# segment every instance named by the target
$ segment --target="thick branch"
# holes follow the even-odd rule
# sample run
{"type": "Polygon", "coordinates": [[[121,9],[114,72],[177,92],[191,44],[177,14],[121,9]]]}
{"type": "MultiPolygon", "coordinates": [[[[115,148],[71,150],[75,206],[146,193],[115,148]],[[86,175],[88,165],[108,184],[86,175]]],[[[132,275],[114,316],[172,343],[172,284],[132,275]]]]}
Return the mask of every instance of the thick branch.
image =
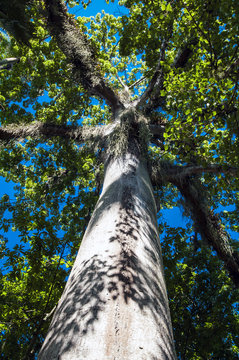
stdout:
{"type": "Polygon", "coordinates": [[[156,136],[160,138],[162,137],[165,130],[165,126],[163,125],[150,124],[149,127],[151,134],[156,137],[156,136]]]}
{"type": "Polygon", "coordinates": [[[0,70],[5,70],[3,69],[10,70],[11,70],[14,64],[21,62],[19,58],[6,58],[0,61],[0,70]]]}
{"type": "Polygon", "coordinates": [[[157,93],[162,89],[164,78],[163,73],[162,62],[164,61],[165,57],[165,53],[168,43],[169,42],[165,40],[162,44],[159,58],[157,66],[153,76],[146,89],[139,100],[137,106],[141,106],[150,96],[154,90],[155,89],[157,88],[157,93]]]}
{"type": "Polygon", "coordinates": [[[228,173],[235,174],[239,172],[239,168],[225,165],[224,166],[216,164],[210,164],[212,165],[204,166],[206,167],[193,165],[194,166],[179,166],[175,165],[170,167],[165,174],[167,181],[172,181],[177,180],[184,179],[189,176],[205,173],[211,173],[215,174],[228,173]]]}
{"type": "Polygon", "coordinates": [[[105,82],[98,70],[99,66],[96,59],[96,56],[85,35],[77,26],[76,22],[67,12],[67,8],[63,0],[45,0],[48,17],[48,26],[51,34],[56,40],[60,48],[72,65],[74,74],[77,80],[79,80],[87,91],[104,99],[112,108],[115,111],[122,106],[118,97],[115,93],[105,82]]]}
{"type": "Polygon", "coordinates": [[[27,14],[27,8],[33,0],[22,0],[14,1],[0,0],[0,24],[2,28],[3,28],[18,41],[25,44],[25,45],[30,46],[29,40],[34,36],[34,31],[35,29],[34,24],[31,20],[29,14],[27,14]]]}
{"type": "Polygon", "coordinates": [[[7,142],[14,140],[19,140],[24,139],[28,137],[35,138],[39,138],[43,137],[45,138],[60,137],[67,140],[67,139],[77,141],[75,142],[80,143],[90,141],[98,143],[102,143],[112,131],[115,125],[111,125],[96,127],[77,127],[71,126],[50,124],[38,122],[35,122],[31,124],[19,125],[11,125],[4,127],[0,127],[0,141],[7,142]]]}
{"type": "Polygon", "coordinates": [[[156,145],[162,149],[164,148],[164,143],[163,145],[164,139],[163,135],[165,130],[165,126],[163,125],[149,124],[149,128],[151,136],[151,142],[156,145]]]}
{"type": "MultiPolygon", "coordinates": [[[[160,95],[160,91],[163,90],[164,84],[164,72],[161,64],[165,57],[165,53],[168,42],[168,40],[163,42],[161,50],[160,55],[159,61],[155,72],[145,92],[139,101],[140,106],[144,102],[149,98],[149,101],[145,108],[145,112],[148,113],[157,108],[163,105],[166,97],[160,95]]],[[[185,67],[193,52],[192,46],[197,44],[198,39],[193,38],[181,47],[176,55],[175,59],[173,63],[172,67],[177,68],[181,68],[185,67]]]]}
{"type": "Polygon", "coordinates": [[[224,229],[217,215],[213,213],[213,212],[206,203],[205,198],[205,192],[203,187],[199,180],[193,180],[188,177],[182,181],[178,181],[174,180],[172,183],[178,188],[184,198],[189,209],[197,230],[201,235],[216,252],[218,256],[224,263],[225,268],[228,270],[230,276],[236,287],[239,287],[239,256],[237,252],[233,250],[229,243],[230,239],[227,233],[224,229]]]}
{"type": "Polygon", "coordinates": [[[233,173],[239,170],[238,169],[231,167],[224,168],[219,165],[211,165],[204,168],[200,166],[174,166],[169,163],[163,163],[159,166],[152,167],[152,182],[156,184],[161,184],[165,182],[170,182],[177,187],[185,200],[195,225],[197,231],[217,253],[218,257],[224,262],[225,267],[228,271],[231,278],[235,285],[239,288],[239,256],[237,252],[233,250],[230,244],[230,238],[220,222],[219,218],[213,212],[209,207],[206,201],[206,191],[198,178],[190,178],[189,175],[194,175],[209,171],[214,173],[229,172],[233,173]]]}
{"type": "Polygon", "coordinates": [[[193,46],[197,44],[198,43],[198,39],[197,38],[193,38],[185,43],[179,50],[174,60],[173,66],[176,68],[184,68],[188,62],[189,58],[190,58],[193,52],[193,46]]]}
{"type": "MultiPolygon", "coordinates": [[[[155,185],[165,183],[171,182],[172,183],[183,181],[183,183],[187,177],[198,175],[205,173],[220,174],[224,173],[225,174],[238,174],[239,168],[226,165],[211,164],[206,166],[189,165],[181,166],[177,165],[173,165],[169,162],[165,162],[161,161],[156,163],[156,162],[152,164],[152,181],[155,185]]],[[[151,134],[153,133],[151,129],[154,128],[154,125],[150,125],[151,134]]],[[[160,132],[158,135],[159,136],[160,132]]]]}

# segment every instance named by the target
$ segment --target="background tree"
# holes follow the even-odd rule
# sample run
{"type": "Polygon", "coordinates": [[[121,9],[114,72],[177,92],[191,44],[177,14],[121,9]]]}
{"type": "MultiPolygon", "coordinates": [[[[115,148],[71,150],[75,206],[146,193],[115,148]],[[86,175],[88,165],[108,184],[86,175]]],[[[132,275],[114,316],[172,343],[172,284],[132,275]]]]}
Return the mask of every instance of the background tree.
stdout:
{"type": "MultiPolygon", "coordinates": [[[[134,153],[139,151],[147,162],[157,202],[163,208],[180,205],[189,220],[186,229],[168,227],[162,217],[158,219],[163,236],[162,244],[177,354],[180,359],[235,359],[238,353],[238,313],[236,307],[239,263],[236,251],[238,245],[228,235],[226,227],[238,231],[238,6],[236,1],[207,2],[121,1],[123,15],[116,17],[103,12],[94,18],[74,17],[67,12],[63,1],[46,1],[40,2],[18,2],[19,12],[10,12],[1,5],[2,25],[15,39],[2,35],[1,45],[3,66],[1,70],[1,175],[17,183],[15,201],[4,195],[1,201],[2,228],[6,233],[11,226],[20,232],[19,241],[13,248],[7,246],[6,235],[2,235],[1,248],[4,264],[1,276],[1,300],[2,359],[33,359],[39,351],[56,304],[64,287],[64,282],[72,265],[80,242],[99,195],[103,178],[103,166],[108,155],[120,157],[127,150],[134,153]],[[26,30],[16,33],[6,25],[9,20],[26,30]],[[219,215],[220,206],[233,205],[219,215]],[[6,67],[9,58],[19,60],[6,67]]],[[[68,1],[68,6],[76,6],[78,2],[68,1]]],[[[96,279],[90,271],[86,276],[92,276],[92,285],[96,279]]],[[[130,219],[122,221],[131,227],[130,219]]],[[[91,287],[91,297],[95,290],[91,287]]]]}

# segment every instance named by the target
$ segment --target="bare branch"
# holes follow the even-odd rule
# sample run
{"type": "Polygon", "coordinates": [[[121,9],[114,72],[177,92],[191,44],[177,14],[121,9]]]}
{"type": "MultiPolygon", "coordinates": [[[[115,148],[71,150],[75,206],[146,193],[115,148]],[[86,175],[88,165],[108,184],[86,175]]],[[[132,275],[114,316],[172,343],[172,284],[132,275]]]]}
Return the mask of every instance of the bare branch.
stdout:
{"type": "MultiPolygon", "coordinates": [[[[181,166],[177,165],[173,165],[169,162],[162,161],[157,163],[155,161],[152,165],[152,169],[153,177],[152,181],[156,184],[159,183],[164,183],[182,181],[191,176],[198,175],[205,173],[220,174],[238,174],[239,168],[226,165],[214,164],[210,164],[206,166],[190,165],[181,166]]],[[[150,131],[151,130],[154,126],[150,124],[150,131]]]]}
{"type": "MultiPolygon", "coordinates": [[[[165,54],[169,39],[171,35],[169,35],[168,39],[163,41],[160,53],[159,61],[154,74],[147,88],[141,97],[138,101],[138,106],[141,106],[148,98],[150,102],[146,105],[145,110],[146,113],[149,112],[163,104],[166,96],[160,96],[160,92],[163,88],[164,82],[164,72],[162,67],[162,63],[165,58],[165,54]]],[[[184,45],[178,52],[175,58],[174,62],[172,66],[176,68],[185,67],[187,63],[193,52],[192,46],[197,44],[198,39],[194,38],[188,41],[184,45]]]]}
{"type": "Polygon", "coordinates": [[[165,57],[165,53],[168,43],[168,41],[164,40],[161,47],[160,54],[157,66],[153,76],[147,87],[145,91],[139,99],[137,103],[137,106],[141,106],[150,96],[155,88],[157,87],[157,90],[160,90],[162,88],[163,84],[163,76],[162,61],[164,61],[165,57]]]}
{"type": "Polygon", "coordinates": [[[215,174],[228,173],[234,174],[239,172],[239,168],[226,165],[210,164],[212,165],[204,166],[206,167],[194,165],[193,166],[187,165],[189,166],[179,166],[175,165],[170,167],[165,175],[165,176],[167,180],[165,181],[172,181],[188,177],[193,175],[205,173],[211,173],[215,174]]]}
{"type": "Polygon", "coordinates": [[[113,130],[115,124],[108,125],[96,127],[83,126],[77,127],[71,126],[50,124],[38,122],[35,122],[31,124],[17,125],[9,125],[5,127],[0,127],[0,140],[7,143],[12,140],[20,140],[24,139],[28,137],[35,138],[47,138],[60,137],[64,139],[74,140],[75,142],[80,143],[89,141],[94,142],[98,142],[103,143],[107,137],[113,130]]]}
{"type": "Polygon", "coordinates": [[[229,65],[225,72],[223,77],[224,77],[226,78],[233,70],[239,66],[239,56],[234,62],[229,65]]]}
{"type": "Polygon", "coordinates": [[[3,69],[10,70],[13,68],[14,64],[21,62],[19,58],[6,58],[0,61],[0,70],[5,70],[3,69]]]}
{"type": "Polygon", "coordinates": [[[237,252],[233,250],[230,244],[230,238],[221,223],[219,218],[210,208],[205,201],[206,197],[206,192],[201,182],[197,179],[196,181],[187,177],[183,180],[171,181],[179,190],[186,201],[187,206],[190,210],[191,216],[195,224],[196,229],[207,242],[216,251],[218,256],[224,263],[225,268],[228,270],[230,276],[236,287],[239,287],[239,256],[237,252]]]}
{"type": "MultiPolygon", "coordinates": [[[[165,58],[165,53],[169,39],[171,35],[169,35],[169,38],[163,42],[161,49],[158,65],[149,85],[145,92],[139,100],[139,106],[149,98],[149,102],[146,105],[144,110],[146,114],[164,104],[166,96],[161,96],[159,91],[163,90],[164,84],[164,72],[162,68],[161,63],[165,58]]],[[[187,63],[193,52],[192,47],[198,43],[198,38],[192,38],[183,45],[179,50],[171,67],[177,68],[181,67],[181,68],[185,67],[187,63]]]]}
{"type": "Polygon", "coordinates": [[[67,13],[67,8],[64,1],[58,0],[45,0],[46,9],[48,14],[48,26],[51,34],[56,40],[60,48],[71,64],[75,78],[81,82],[84,87],[90,94],[98,96],[102,98],[111,106],[114,111],[123,106],[118,96],[105,82],[100,73],[100,67],[97,62],[96,55],[88,40],[85,35],[78,26],[75,20],[71,15],[67,13]]]}
{"type": "Polygon", "coordinates": [[[137,80],[132,84],[128,87],[130,89],[136,86],[146,79],[146,77],[144,76],[142,77],[141,78],[137,80]]]}
{"type": "Polygon", "coordinates": [[[150,124],[149,127],[150,133],[155,136],[157,136],[161,138],[162,137],[165,130],[165,126],[163,125],[150,124]]]}
{"type": "Polygon", "coordinates": [[[116,73],[116,77],[118,81],[119,81],[122,87],[127,91],[129,90],[127,89],[129,89],[127,85],[125,84],[124,83],[120,76],[119,77],[118,73],[116,73]]]}
{"type": "Polygon", "coordinates": [[[213,213],[206,201],[207,197],[207,193],[200,179],[190,177],[190,176],[204,172],[211,172],[215,173],[228,172],[233,173],[238,172],[238,169],[233,167],[223,167],[219,165],[211,165],[206,167],[198,166],[174,166],[167,162],[163,163],[157,167],[152,169],[152,180],[157,184],[166,182],[170,182],[177,187],[185,200],[187,208],[190,211],[191,217],[195,224],[195,228],[213,249],[217,252],[218,256],[224,263],[225,268],[227,269],[232,280],[237,287],[239,287],[239,256],[237,252],[233,250],[230,244],[230,238],[221,223],[217,215],[213,213]]]}
{"type": "Polygon", "coordinates": [[[181,68],[185,67],[187,63],[193,52],[192,46],[197,44],[198,43],[198,39],[197,38],[193,38],[188,41],[181,47],[176,55],[173,65],[176,68],[181,68]]]}
{"type": "Polygon", "coordinates": [[[42,320],[46,321],[52,316],[56,308],[56,304],[49,313],[45,314],[44,319],[42,320]]]}

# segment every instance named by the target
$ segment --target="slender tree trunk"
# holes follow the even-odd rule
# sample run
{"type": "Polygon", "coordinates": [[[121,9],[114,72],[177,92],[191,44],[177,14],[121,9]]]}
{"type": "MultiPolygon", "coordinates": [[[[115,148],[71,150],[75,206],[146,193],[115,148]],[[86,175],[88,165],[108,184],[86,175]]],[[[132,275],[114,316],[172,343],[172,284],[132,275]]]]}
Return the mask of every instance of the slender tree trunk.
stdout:
{"type": "Polygon", "coordinates": [[[49,331],[39,355],[39,360],[138,360],[143,359],[147,360],[176,359],[173,340],[170,315],[163,271],[163,267],[157,227],[155,203],[146,164],[130,152],[123,156],[110,160],[106,166],[103,190],[89,224],[64,292],[60,300],[51,324],[49,331]]]}

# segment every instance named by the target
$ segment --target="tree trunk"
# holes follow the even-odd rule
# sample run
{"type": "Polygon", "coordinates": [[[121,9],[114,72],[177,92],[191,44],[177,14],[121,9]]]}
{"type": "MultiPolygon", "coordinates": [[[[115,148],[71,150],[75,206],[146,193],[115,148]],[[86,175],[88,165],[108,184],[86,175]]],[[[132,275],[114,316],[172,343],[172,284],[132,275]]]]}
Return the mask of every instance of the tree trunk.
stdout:
{"type": "Polygon", "coordinates": [[[146,164],[138,159],[135,155],[128,153],[123,156],[110,160],[106,166],[103,190],[89,224],[73,268],[53,318],[49,331],[39,355],[38,360],[138,360],[143,359],[147,360],[176,359],[162,262],[161,251],[157,229],[155,202],[146,164]]]}

